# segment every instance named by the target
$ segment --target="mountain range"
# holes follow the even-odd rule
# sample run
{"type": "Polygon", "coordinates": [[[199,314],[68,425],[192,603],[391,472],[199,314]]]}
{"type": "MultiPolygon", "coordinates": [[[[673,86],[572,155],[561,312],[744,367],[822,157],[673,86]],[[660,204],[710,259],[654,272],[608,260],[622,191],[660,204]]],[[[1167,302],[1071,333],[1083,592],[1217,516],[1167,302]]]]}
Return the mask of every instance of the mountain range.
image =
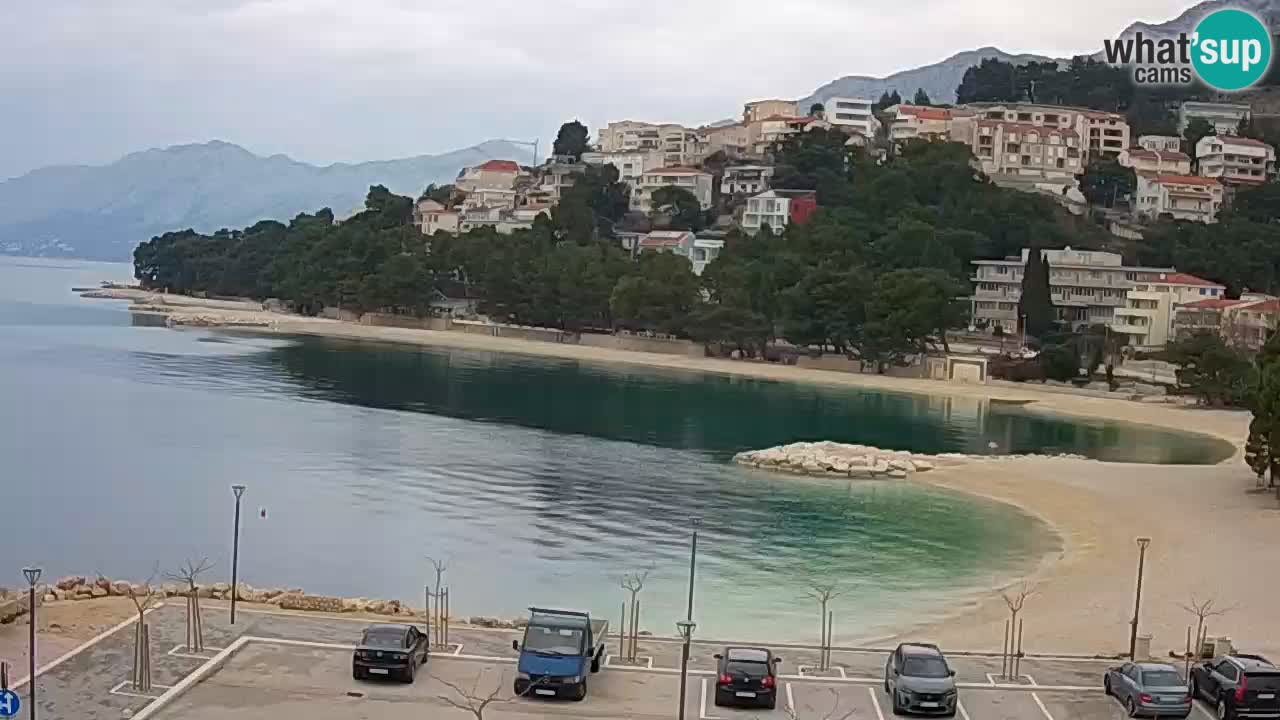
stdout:
{"type": "Polygon", "coordinates": [[[491,141],[448,153],[382,161],[316,166],[281,155],[260,156],[232,143],[215,141],[135,152],[105,166],[58,166],[43,168],[0,183],[0,254],[85,258],[116,261],[129,260],[135,245],[165,231],[189,228],[208,233],[224,227],[239,228],[267,218],[287,221],[298,213],[329,207],[341,218],[362,207],[369,186],[380,183],[397,193],[416,197],[428,184],[452,182],[461,168],[495,158],[531,163],[529,150],[503,141],[491,141]]]}

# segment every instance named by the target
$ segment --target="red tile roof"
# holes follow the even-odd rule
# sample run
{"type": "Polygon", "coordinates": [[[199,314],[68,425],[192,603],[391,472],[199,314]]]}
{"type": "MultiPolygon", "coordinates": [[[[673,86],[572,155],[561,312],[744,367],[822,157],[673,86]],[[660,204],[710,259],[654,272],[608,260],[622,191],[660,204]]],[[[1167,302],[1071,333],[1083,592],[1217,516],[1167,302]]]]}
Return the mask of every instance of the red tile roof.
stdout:
{"type": "Polygon", "coordinates": [[[1161,174],[1154,177],[1155,182],[1163,184],[1178,184],[1208,186],[1220,186],[1217,180],[1210,178],[1186,175],[1166,174],[1161,174]]]}
{"type": "Polygon", "coordinates": [[[1249,138],[1245,138],[1236,136],[1217,136],[1218,140],[1225,144],[1266,148],[1272,147],[1264,142],[1249,138]]]}
{"type": "Polygon", "coordinates": [[[1269,313],[1267,314],[1280,313],[1280,299],[1272,299],[1245,305],[1239,309],[1252,312],[1269,313]]]}
{"type": "Polygon", "coordinates": [[[1190,161],[1190,157],[1184,153],[1177,151],[1162,150],[1158,151],[1141,148],[1132,148],[1128,151],[1131,158],[1141,158],[1153,160],[1190,161]]]}
{"type": "Polygon", "coordinates": [[[923,120],[944,120],[951,119],[952,115],[948,109],[909,105],[899,105],[898,110],[899,114],[911,115],[923,120]]]}
{"type": "Polygon", "coordinates": [[[1159,279],[1148,281],[1150,282],[1209,287],[1226,287],[1221,284],[1209,281],[1190,274],[1178,272],[1172,273],[1162,273],[1156,277],[1159,279]]]}
{"type": "Polygon", "coordinates": [[[476,167],[477,170],[519,173],[520,169],[518,164],[514,161],[506,160],[489,160],[476,167]]]}
{"type": "Polygon", "coordinates": [[[1247,301],[1222,298],[1212,298],[1179,305],[1179,309],[1222,309],[1246,303],[1247,301]]]}

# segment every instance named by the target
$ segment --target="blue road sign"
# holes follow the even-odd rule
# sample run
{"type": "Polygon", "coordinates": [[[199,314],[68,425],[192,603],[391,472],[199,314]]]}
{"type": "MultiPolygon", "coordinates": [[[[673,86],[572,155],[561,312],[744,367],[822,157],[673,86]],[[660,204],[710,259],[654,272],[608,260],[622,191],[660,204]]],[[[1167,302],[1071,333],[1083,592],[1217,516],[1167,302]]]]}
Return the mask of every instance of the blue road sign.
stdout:
{"type": "Polygon", "coordinates": [[[21,703],[19,696],[13,690],[4,690],[0,692],[0,718],[10,718],[16,716],[19,711],[21,703]]]}

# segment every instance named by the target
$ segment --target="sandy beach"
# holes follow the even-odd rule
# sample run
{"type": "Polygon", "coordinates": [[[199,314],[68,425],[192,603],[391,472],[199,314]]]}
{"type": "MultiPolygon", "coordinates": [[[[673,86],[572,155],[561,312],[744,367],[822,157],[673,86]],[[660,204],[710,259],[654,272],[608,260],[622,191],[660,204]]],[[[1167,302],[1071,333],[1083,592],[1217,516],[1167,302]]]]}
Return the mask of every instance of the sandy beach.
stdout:
{"type": "MultiPolygon", "coordinates": [[[[446,347],[738,375],[764,379],[937,395],[1030,402],[1029,410],[1128,422],[1202,433],[1223,439],[1237,448],[1234,457],[1210,466],[1141,465],[1030,457],[969,463],[913,476],[912,482],[927,482],[1013,504],[1044,520],[1062,537],[1063,551],[1042,565],[1034,578],[1036,592],[1026,603],[1025,651],[1116,654],[1127,650],[1134,597],[1138,536],[1149,536],[1140,632],[1153,634],[1153,655],[1182,650],[1187,626],[1196,621],[1181,605],[1211,598],[1230,612],[1209,621],[1210,635],[1229,635],[1241,648],[1280,654],[1280,622],[1270,604],[1280,593],[1280,577],[1271,560],[1280,528],[1280,506],[1273,494],[1254,492],[1254,477],[1239,457],[1250,416],[1244,411],[1214,411],[1069,394],[1009,383],[966,385],[835,372],[768,364],[686,357],[517,340],[453,332],[382,327],[264,312],[248,304],[216,303],[166,295],[167,308],[174,317],[215,315],[228,320],[263,323],[242,331],[266,335],[304,335],[446,347]]],[[[987,597],[944,621],[904,630],[904,634],[970,650],[999,650],[1008,610],[995,587],[987,597]]],[[[117,290],[119,298],[155,302],[156,295],[117,290]]],[[[874,638],[838,637],[841,644],[874,638]]]]}

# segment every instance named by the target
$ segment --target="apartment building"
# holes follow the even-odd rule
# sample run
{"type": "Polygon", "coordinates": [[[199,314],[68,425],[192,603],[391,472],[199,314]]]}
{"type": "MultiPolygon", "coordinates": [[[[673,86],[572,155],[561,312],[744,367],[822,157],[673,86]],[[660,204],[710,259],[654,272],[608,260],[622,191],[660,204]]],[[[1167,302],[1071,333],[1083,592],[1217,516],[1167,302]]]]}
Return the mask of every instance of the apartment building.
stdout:
{"type": "Polygon", "coordinates": [[[1209,102],[1187,101],[1179,106],[1178,119],[1178,132],[1183,133],[1192,120],[1198,118],[1206,120],[1214,129],[1217,134],[1236,134],[1241,121],[1251,117],[1251,107],[1247,104],[1213,103],[1209,102]]]}
{"type": "Polygon", "coordinates": [[[766,165],[743,165],[724,167],[721,183],[721,194],[728,196],[739,194],[749,194],[753,195],[769,189],[771,179],[774,173],[774,167],[766,165]]]}
{"type": "Polygon", "coordinates": [[[918,106],[901,104],[885,110],[892,118],[889,130],[890,139],[894,141],[904,141],[913,139],[936,140],[951,140],[953,109],[918,106]]]}
{"type": "Polygon", "coordinates": [[[431,235],[438,231],[443,231],[456,234],[459,230],[460,214],[450,209],[438,202],[424,197],[416,202],[413,213],[413,222],[423,235],[431,235]]]}
{"type": "Polygon", "coordinates": [[[1182,138],[1178,136],[1150,135],[1144,135],[1138,137],[1137,146],[1145,150],[1177,152],[1181,150],[1182,142],[1182,138]]]}
{"type": "Polygon", "coordinates": [[[747,102],[744,106],[742,121],[745,124],[753,123],[768,117],[776,116],[795,117],[801,114],[796,102],[774,99],[747,102]]]}
{"type": "Polygon", "coordinates": [[[630,205],[632,210],[648,213],[653,211],[652,198],[653,192],[663,187],[678,187],[689,191],[698,199],[702,210],[711,208],[713,176],[696,168],[682,167],[664,167],[652,170],[646,170],[637,184],[633,186],[630,205]]]}
{"type": "Polygon", "coordinates": [[[1200,176],[1217,179],[1228,185],[1254,185],[1263,183],[1275,173],[1276,154],[1273,147],[1258,140],[1228,135],[1215,135],[1201,138],[1195,149],[1200,176]]]}
{"type": "Polygon", "coordinates": [[[1177,311],[1181,306],[1202,301],[1220,299],[1225,292],[1225,286],[1189,274],[1175,273],[1160,273],[1148,279],[1137,282],[1132,290],[1127,293],[1125,306],[1115,309],[1115,317],[1111,325],[1112,331],[1125,338],[1126,344],[1137,347],[1152,348],[1162,347],[1174,337],[1174,323],[1177,311]]]}
{"type": "Polygon", "coordinates": [[[1086,111],[1082,113],[1086,130],[1087,150],[1091,157],[1096,156],[1115,158],[1131,146],[1130,128],[1124,116],[1119,114],[1093,111],[1086,111]]]}
{"type": "Polygon", "coordinates": [[[1280,299],[1267,295],[1245,293],[1239,299],[1213,298],[1185,304],[1176,309],[1173,332],[1178,339],[1185,338],[1198,333],[1211,332],[1219,334],[1227,343],[1240,348],[1256,351],[1261,348],[1280,325],[1280,299]]]}
{"type": "Polygon", "coordinates": [[[707,144],[700,136],[699,131],[676,124],[665,124],[634,121],[620,121],[610,123],[599,131],[597,145],[600,152],[606,153],[640,151],[657,151],[662,153],[662,162],[667,165],[692,165],[700,163],[708,155],[707,144]]]}
{"type": "Polygon", "coordinates": [[[1079,133],[1072,129],[1050,125],[1040,125],[999,120],[980,120],[972,124],[973,134],[970,144],[983,172],[990,176],[1006,175],[1024,178],[1068,179],[1080,174],[1084,168],[1084,154],[1079,133]]]}
{"type": "Polygon", "coordinates": [[[750,134],[747,125],[742,123],[734,123],[727,125],[712,127],[706,127],[699,129],[700,141],[705,144],[708,155],[721,151],[732,158],[744,157],[751,152],[750,134]]]}
{"type": "Polygon", "coordinates": [[[1151,220],[1165,215],[1178,220],[1188,220],[1213,224],[1223,201],[1223,187],[1216,179],[1187,175],[1163,174],[1139,174],[1133,198],[1133,215],[1151,220]]]}
{"type": "Polygon", "coordinates": [[[509,190],[513,189],[517,178],[522,172],[517,162],[509,160],[489,160],[479,165],[461,169],[455,181],[455,186],[460,190],[471,193],[479,189],[490,189],[509,190]]]}
{"type": "Polygon", "coordinates": [[[825,121],[847,133],[857,133],[869,139],[874,137],[879,124],[872,111],[873,101],[869,99],[832,96],[827,98],[822,101],[824,109],[823,113],[825,121]]]}
{"type": "Polygon", "coordinates": [[[571,156],[555,155],[538,169],[539,176],[538,195],[539,200],[553,203],[558,203],[565,189],[571,186],[575,183],[577,176],[585,172],[585,164],[578,158],[571,156]]]}
{"type": "Polygon", "coordinates": [[[599,152],[595,151],[582,153],[581,160],[584,164],[601,165],[610,164],[617,169],[620,181],[625,182],[633,187],[646,170],[664,167],[663,154],[660,150],[636,150],[632,151],[599,152]]]}
{"type": "Polygon", "coordinates": [[[479,208],[492,208],[515,209],[517,201],[517,191],[513,189],[502,189],[481,187],[467,194],[462,203],[462,209],[469,210],[479,208]]]}
{"type": "Polygon", "coordinates": [[[694,274],[700,276],[711,261],[718,257],[724,246],[723,239],[699,238],[692,231],[676,230],[662,230],[638,236],[634,245],[636,253],[651,252],[669,252],[689,259],[694,274]]]}
{"type": "Polygon", "coordinates": [[[747,123],[749,151],[753,156],[762,157],[767,154],[774,144],[795,133],[800,131],[797,126],[797,118],[790,116],[770,116],[747,123]]]}
{"type": "Polygon", "coordinates": [[[811,190],[792,190],[781,189],[767,191],[748,199],[741,222],[742,230],[753,235],[767,224],[773,232],[779,232],[790,224],[803,223],[816,209],[816,192],[811,190]]]}
{"type": "Polygon", "coordinates": [[[1174,174],[1187,175],[1191,174],[1191,158],[1186,154],[1176,150],[1153,150],[1139,147],[1126,149],[1119,154],[1118,161],[1121,166],[1133,168],[1136,173],[1161,174],[1174,174]]]}
{"type": "MultiPolygon", "coordinates": [[[[1171,268],[1152,268],[1123,266],[1120,254],[1098,251],[1076,250],[1068,247],[1058,250],[1043,250],[1043,255],[1050,265],[1050,284],[1052,299],[1060,320],[1075,327],[1094,324],[1109,324],[1113,322],[1115,310],[1126,305],[1128,293],[1142,280],[1175,271],[1171,268]]],[[[969,299],[973,321],[976,325],[1014,332],[1019,327],[1018,310],[1023,272],[1030,250],[1024,248],[1020,256],[994,260],[974,260],[975,272],[973,278],[974,290],[969,299]]]]}

